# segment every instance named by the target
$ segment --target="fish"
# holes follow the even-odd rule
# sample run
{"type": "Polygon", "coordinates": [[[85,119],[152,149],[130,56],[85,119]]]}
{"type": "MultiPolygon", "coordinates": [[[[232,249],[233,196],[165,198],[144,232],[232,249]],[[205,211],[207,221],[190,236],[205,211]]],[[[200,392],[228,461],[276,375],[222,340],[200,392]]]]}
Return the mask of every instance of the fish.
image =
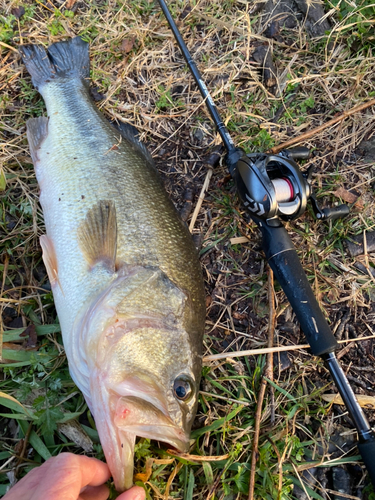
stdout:
{"type": "Polygon", "coordinates": [[[78,37],[51,44],[47,49],[41,44],[21,45],[19,50],[34,85],[45,101],[48,116],[27,120],[27,137],[39,187],[46,232],[40,239],[44,261],[52,289],[71,377],[84,396],[95,422],[106,459],[118,491],[128,490],[133,485],[135,441],[139,437],[162,441],[180,451],[188,451],[191,427],[197,410],[205,317],[205,299],[202,272],[197,253],[190,234],[165,190],[150,153],[131,127],[115,128],[92,102],[89,89],[90,73],[89,44],[78,37]]]}

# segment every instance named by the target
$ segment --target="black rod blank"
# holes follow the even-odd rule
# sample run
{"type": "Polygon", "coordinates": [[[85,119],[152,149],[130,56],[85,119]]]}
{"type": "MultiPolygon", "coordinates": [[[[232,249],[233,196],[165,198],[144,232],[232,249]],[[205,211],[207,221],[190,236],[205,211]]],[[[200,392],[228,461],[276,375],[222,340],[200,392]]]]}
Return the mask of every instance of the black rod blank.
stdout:
{"type": "Polygon", "coordinates": [[[358,432],[359,440],[362,442],[370,441],[374,442],[374,435],[367,419],[355,396],[354,392],[349,384],[345,374],[340,365],[334,353],[332,352],[323,356],[326,365],[345,404],[350,416],[354,422],[358,432]]]}
{"type": "Polygon", "coordinates": [[[234,143],[218,112],[217,108],[205,84],[195,63],[192,58],[188,49],[180,33],[168,8],[164,0],[158,0],[160,6],[168,22],[177,42],[182,53],[198,87],[213,120],[221,137],[228,154],[235,148],[234,143]]]}

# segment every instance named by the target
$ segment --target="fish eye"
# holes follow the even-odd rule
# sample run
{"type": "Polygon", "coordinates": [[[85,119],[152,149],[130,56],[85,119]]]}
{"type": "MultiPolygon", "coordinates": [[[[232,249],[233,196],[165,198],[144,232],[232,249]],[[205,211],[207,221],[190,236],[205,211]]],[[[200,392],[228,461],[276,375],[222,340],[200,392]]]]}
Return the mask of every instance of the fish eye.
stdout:
{"type": "Polygon", "coordinates": [[[192,383],[187,377],[181,376],[177,378],[176,378],[174,382],[173,389],[174,394],[176,398],[183,401],[187,401],[191,396],[193,392],[193,387],[192,383]]]}

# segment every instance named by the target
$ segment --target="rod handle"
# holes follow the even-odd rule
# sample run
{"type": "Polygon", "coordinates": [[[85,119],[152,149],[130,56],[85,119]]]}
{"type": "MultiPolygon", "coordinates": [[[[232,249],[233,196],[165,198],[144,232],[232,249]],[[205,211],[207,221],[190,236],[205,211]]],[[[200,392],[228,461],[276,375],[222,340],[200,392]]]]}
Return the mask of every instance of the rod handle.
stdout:
{"type": "Polygon", "coordinates": [[[375,489],[375,437],[371,436],[369,439],[364,442],[359,442],[357,446],[362,457],[364,463],[368,472],[370,480],[375,489]]]}
{"type": "Polygon", "coordinates": [[[305,274],[293,244],[286,230],[278,219],[270,221],[258,223],[260,227],[263,237],[263,246],[268,262],[274,273],[277,280],[284,291],[295,313],[304,333],[314,355],[319,356],[336,350],[338,344],[320,308],[305,274]],[[271,223],[275,224],[273,226],[269,225],[271,223]]]}

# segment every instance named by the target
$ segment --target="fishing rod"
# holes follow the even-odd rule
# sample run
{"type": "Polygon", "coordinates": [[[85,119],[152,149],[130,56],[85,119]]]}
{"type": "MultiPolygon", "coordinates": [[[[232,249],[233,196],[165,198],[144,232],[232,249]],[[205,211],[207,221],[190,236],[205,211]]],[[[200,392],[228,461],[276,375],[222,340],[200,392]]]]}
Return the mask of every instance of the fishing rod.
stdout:
{"type": "Polygon", "coordinates": [[[292,150],[286,150],[274,155],[263,153],[246,154],[243,149],[236,147],[196,66],[164,0],[158,1],[210,113],[226,149],[225,162],[238,190],[239,196],[262,233],[262,246],[269,264],[288,299],[299,322],[314,355],[323,359],[344,402],[358,433],[358,447],[372,483],[375,488],[375,435],[335,355],[338,344],[321,310],[303,269],[294,246],[282,222],[296,219],[303,214],[309,200],[318,219],[332,220],[346,216],[350,212],[346,204],[333,208],[320,208],[312,190],[312,167],[302,173],[294,159],[307,159],[310,151],[306,148],[296,148],[292,150]]]}

